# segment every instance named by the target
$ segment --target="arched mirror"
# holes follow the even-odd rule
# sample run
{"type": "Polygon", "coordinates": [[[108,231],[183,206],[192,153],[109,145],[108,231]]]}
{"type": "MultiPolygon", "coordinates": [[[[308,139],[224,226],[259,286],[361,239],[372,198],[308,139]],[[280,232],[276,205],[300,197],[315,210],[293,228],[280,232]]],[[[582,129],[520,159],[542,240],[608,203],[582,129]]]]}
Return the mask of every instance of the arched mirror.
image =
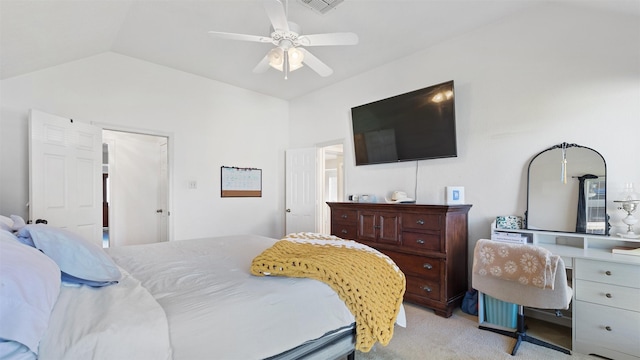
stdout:
{"type": "Polygon", "coordinates": [[[609,230],[606,209],[606,163],[602,155],[593,149],[575,144],[561,143],[536,154],[529,163],[528,174],[526,225],[526,229],[597,234],[608,234],[609,230]]]}

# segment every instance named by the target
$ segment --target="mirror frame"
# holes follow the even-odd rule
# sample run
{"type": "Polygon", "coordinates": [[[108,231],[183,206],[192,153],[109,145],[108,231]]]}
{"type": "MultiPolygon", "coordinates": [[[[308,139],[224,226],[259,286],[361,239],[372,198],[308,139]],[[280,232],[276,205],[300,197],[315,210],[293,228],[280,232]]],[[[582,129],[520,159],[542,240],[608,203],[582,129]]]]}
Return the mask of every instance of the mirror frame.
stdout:
{"type": "MultiPolygon", "coordinates": [[[[569,231],[565,231],[549,229],[529,229],[529,213],[530,195],[531,165],[539,156],[548,151],[559,149],[580,148],[592,151],[601,158],[604,166],[604,175],[605,191],[604,195],[605,211],[605,234],[593,234],[596,235],[610,236],[610,229],[609,216],[606,208],[607,204],[607,165],[603,156],[597,151],[591,148],[573,143],[562,142],[563,143],[555,145],[536,154],[529,162],[527,172],[527,207],[524,215],[524,228],[530,230],[543,231],[560,232],[571,233],[569,231]]],[[[578,233],[574,231],[572,233],[578,233]]]]}

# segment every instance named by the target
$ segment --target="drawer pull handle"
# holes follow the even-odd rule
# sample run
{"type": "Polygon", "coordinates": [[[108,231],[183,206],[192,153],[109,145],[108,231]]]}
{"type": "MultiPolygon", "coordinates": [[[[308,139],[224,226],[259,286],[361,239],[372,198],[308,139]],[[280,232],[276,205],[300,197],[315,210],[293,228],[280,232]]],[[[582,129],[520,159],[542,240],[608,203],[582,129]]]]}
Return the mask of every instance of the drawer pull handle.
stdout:
{"type": "Polygon", "coordinates": [[[344,219],[346,219],[348,217],[347,214],[343,214],[340,216],[344,219]]]}
{"type": "Polygon", "coordinates": [[[608,298],[612,298],[612,295],[610,293],[606,293],[605,296],[608,298]]]}
{"type": "Polygon", "coordinates": [[[608,276],[611,276],[612,274],[612,272],[611,271],[607,271],[604,273],[608,276]]]}
{"type": "Polygon", "coordinates": [[[341,232],[342,234],[346,234],[349,232],[345,229],[342,229],[341,232]]]}
{"type": "Polygon", "coordinates": [[[425,224],[424,220],[420,219],[419,219],[415,222],[419,225],[423,225],[425,224]]]}
{"type": "Polygon", "coordinates": [[[432,291],[431,287],[425,285],[425,286],[422,287],[422,290],[428,293],[432,292],[432,291]]]}
{"type": "Polygon", "coordinates": [[[612,328],[609,326],[605,326],[605,329],[608,331],[612,331],[612,328]]]}
{"type": "Polygon", "coordinates": [[[421,239],[417,239],[419,240],[416,240],[416,244],[417,243],[421,245],[422,245],[426,242],[425,241],[421,239]]]}
{"type": "Polygon", "coordinates": [[[430,270],[434,267],[432,265],[428,263],[424,263],[423,266],[424,269],[430,270]]]}

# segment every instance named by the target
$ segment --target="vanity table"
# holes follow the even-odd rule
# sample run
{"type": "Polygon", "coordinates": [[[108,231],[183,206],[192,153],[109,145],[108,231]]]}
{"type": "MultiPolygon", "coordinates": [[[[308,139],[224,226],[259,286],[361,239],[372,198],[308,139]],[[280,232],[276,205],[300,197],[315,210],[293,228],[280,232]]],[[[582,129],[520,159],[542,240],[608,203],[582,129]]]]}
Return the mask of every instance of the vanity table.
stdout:
{"type": "MultiPolygon", "coordinates": [[[[614,253],[613,248],[640,248],[640,239],[610,236],[610,226],[607,211],[607,190],[606,163],[602,155],[593,149],[575,144],[563,143],[549,148],[533,156],[529,163],[527,183],[527,209],[524,229],[495,229],[495,222],[492,226],[492,236],[495,232],[523,234],[532,245],[543,247],[563,258],[567,271],[567,277],[574,293],[571,306],[562,317],[556,317],[554,312],[525,308],[525,319],[533,318],[570,330],[570,339],[565,343],[559,345],[577,353],[590,354],[612,359],[640,359],[640,256],[614,253]]],[[[479,323],[486,326],[482,300],[480,300],[479,323]]]]}
{"type": "MultiPolygon", "coordinates": [[[[618,247],[640,247],[640,240],[600,235],[529,230],[508,230],[500,229],[499,232],[510,232],[524,234],[530,237],[533,245],[540,246],[562,257],[568,270],[568,279],[574,291],[574,297],[570,309],[564,317],[558,318],[553,313],[534,309],[526,309],[526,316],[571,327],[571,338],[569,350],[584,354],[591,354],[613,359],[640,359],[640,256],[617,254],[612,253],[612,249],[618,247]],[[568,320],[568,324],[561,323],[568,320]]],[[[479,317],[482,325],[484,319],[479,317]]]]}

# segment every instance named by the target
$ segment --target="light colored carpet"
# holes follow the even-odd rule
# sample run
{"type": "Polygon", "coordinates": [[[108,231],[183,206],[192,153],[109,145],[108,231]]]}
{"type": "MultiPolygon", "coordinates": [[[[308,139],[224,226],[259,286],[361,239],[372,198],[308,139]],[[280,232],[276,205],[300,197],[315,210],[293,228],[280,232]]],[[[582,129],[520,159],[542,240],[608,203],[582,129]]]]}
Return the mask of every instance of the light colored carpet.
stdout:
{"type": "Polygon", "coordinates": [[[450,318],[445,318],[435,315],[432,310],[405,303],[405,307],[407,318],[407,328],[395,327],[393,340],[385,347],[378,343],[369,353],[356,352],[355,360],[406,360],[445,359],[522,359],[541,360],[546,359],[593,360],[598,358],[582,354],[566,355],[560,352],[526,342],[522,343],[515,356],[509,355],[516,339],[478,328],[478,317],[464,313],[458,308],[450,318]]]}

